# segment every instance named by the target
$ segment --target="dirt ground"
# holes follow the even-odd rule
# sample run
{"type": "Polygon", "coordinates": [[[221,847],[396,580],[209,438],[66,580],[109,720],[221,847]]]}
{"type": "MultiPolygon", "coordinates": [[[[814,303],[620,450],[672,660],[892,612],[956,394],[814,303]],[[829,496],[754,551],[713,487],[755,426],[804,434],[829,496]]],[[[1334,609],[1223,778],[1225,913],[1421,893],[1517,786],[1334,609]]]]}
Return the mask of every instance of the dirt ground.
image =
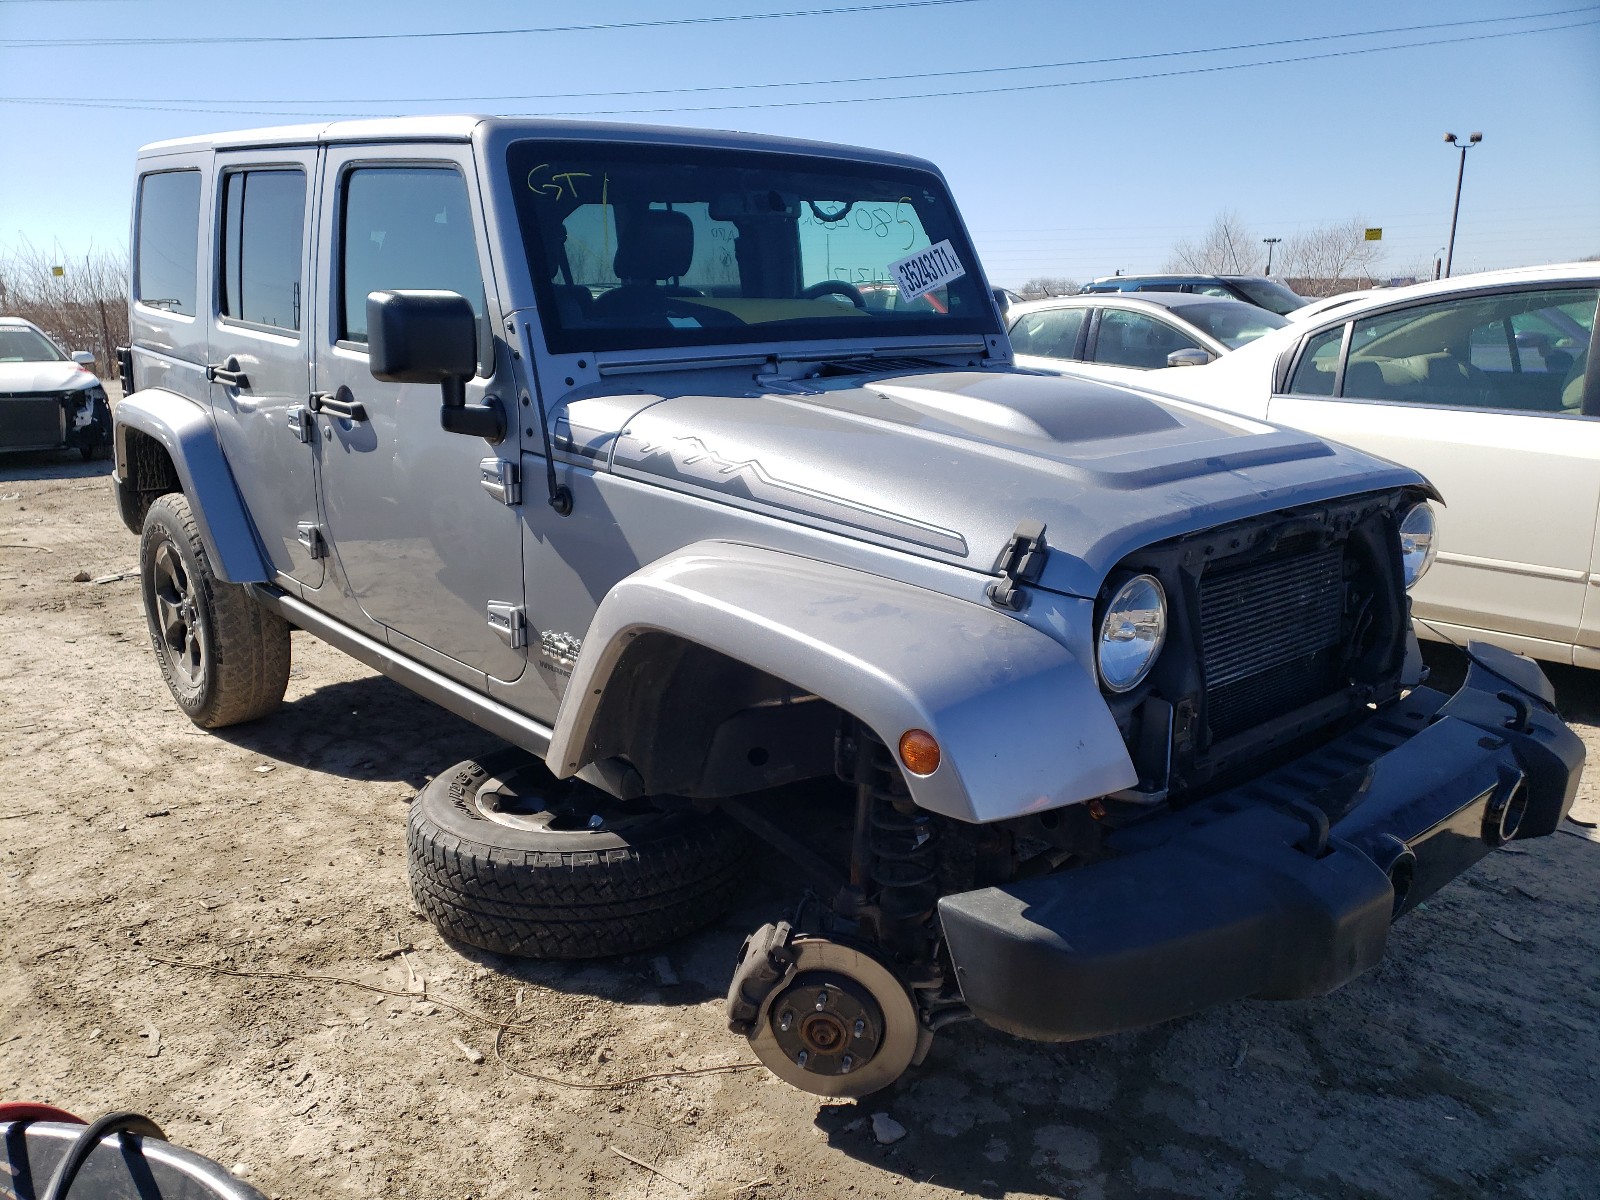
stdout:
{"type": "MultiPolygon", "coordinates": [[[[175,709],[152,660],[135,578],[136,541],[116,520],[102,465],[58,454],[0,458],[0,1099],[46,1100],[90,1117],[115,1108],[149,1113],[174,1139],[234,1169],[270,1196],[719,1198],[1016,1196],[1593,1197],[1600,1192],[1600,847],[1583,825],[1493,856],[1395,928],[1386,962],[1339,993],[1307,1003],[1240,1003],[1144,1032],[1076,1046],[1031,1046],[970,1023],[942,1033],[923,1068],[862,1104],[822,1103],[770,1079],[724,1027],[721,994],[742,935],[779,911],[782,888],[766,883],[744,910],[663,953],[570,967],[507,961],[445,944],[411,909],[403,870],[406,805],[433,772],[495,745],[491,738],[300,633],[287,703],[275,719],[215,734],[195,730],[175,709]],[[872,1114],[886,1113],[909,1132],[886,1147],[873,1134],[872,1114]]],[[[1554,670],[1564,707],[1600,758],[1600,673],[1554,670]]],[[[1590,768],[1577,817],[1600,818],[1596,768],[1590,768]]]]}

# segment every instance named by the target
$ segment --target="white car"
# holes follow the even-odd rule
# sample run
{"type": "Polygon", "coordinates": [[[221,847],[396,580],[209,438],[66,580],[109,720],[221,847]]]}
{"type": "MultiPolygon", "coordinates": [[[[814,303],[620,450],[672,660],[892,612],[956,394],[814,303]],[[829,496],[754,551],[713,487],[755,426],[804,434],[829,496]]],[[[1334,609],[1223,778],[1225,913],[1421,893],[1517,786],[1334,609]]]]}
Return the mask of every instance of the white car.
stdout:
{"type": "Polygon", "coordinates": [[[1013,305],[1005,314],[1018,365],[1052,371],[1068,365],[1074,374],[1086,374],[1111,381],[1149,386],[1148,371],[1205,364],[1288,323],[1284,317],[1257,306],[1230,299],[1173,292],[1148,292],[1136,294],[1101,293],[1052,298],[1013,305]]]}
{"type": "Polygon", "coordinates": [[[1385,290],[1276,331],[1206,367],[1164,373],[1154,386],[1168,393],[1323,435],[1419,469],[1442,494],[1436,564],[1411,594],[1421,636],[1459,642],[1475,637],[1548,661],[1600,668],[1600,357],[1594,351],[1600,261],[1479,274],[1385,290]]]}
{"type": "Polygon", "coordinates": [[[76,447],[85,459],[110,457],[111,421],[106,391],[89,368],[94,356],[85,350],[67,356],[38,326],[18,317],[0,317],[0,451],[45,450],[76,447]]]}

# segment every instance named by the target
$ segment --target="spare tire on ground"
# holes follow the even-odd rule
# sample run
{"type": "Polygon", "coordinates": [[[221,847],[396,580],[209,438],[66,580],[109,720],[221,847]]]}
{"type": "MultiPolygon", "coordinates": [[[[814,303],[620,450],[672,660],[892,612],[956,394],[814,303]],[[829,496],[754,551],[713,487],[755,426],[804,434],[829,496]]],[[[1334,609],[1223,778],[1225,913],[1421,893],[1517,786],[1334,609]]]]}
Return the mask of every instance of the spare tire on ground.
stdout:
{"type": "Polygon", "coordinates": [[[698,929],[725,912],[739,894],[751,856],[753,837],[729,819],[646,797],[625,803],[582,781],[556,779],[538,758],[517,749],[459,763],[433,780],[414,801],[407,825],[408,872],[412,897],[429,920],[448,938],[497,953],[537,958],[576,959],[624,954],[663,944],[698,929]]]}

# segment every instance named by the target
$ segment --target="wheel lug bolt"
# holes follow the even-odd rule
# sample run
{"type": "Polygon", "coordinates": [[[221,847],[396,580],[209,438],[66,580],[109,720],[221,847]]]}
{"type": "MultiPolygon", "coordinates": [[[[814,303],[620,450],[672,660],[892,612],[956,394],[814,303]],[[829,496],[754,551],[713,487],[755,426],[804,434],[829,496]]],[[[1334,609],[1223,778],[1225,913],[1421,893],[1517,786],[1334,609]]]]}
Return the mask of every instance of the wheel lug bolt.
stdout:
{"type": "Polygon", "coordinates": [[[798,1054],[796,1060],[797,1064],[803,1068],[806,1066],[809,1059],[809,1052],[805,1050],[801,1050],[798,1054]]]}
{"type": "Polygon", "coordinates": [[[864,1036],[866,1029],[865,1020],[859,1019],[855,1021],[853,1028],[853,1036],[858,1039],[864,1036]]]}
{"type": "Polygon", "coordinates": [[[846,1054],[840,1059],[840,1073],[848,1073],[853,1069],[854,1063],[853,1056],[846,1054]]]}
{"type": "Polygon", "coordinates": [[[779,1026],[780,1030],[787,1033],[793,1025],[794,1015],[792,1011],[785,1011],[780,1015],[779,1026]]]}
{"type": "Polygon", "coordinates": [[[827,1007],[829,997],[825,990],[818,993],[815,1003],[816,1010],[821,1011],[827,1007]]]}

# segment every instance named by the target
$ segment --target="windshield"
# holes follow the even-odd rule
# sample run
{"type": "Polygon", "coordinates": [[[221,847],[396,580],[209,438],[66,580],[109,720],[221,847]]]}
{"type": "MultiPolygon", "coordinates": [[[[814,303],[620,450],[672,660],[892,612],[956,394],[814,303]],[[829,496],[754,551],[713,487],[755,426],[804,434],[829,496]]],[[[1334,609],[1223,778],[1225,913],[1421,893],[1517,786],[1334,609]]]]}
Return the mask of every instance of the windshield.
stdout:
{"type": "Polygon", "coordinates": [[[528,141],[515,143],[507,153],[518,213],[548,345],[556,353],[780,341],[998,334],[993,300],[981,284],[975,259],[940,180],[926,172],[767,153],[688,148],[528,141]]]}
{"type": "Polygon", "coordinates": [[[1202,330],[1232,350],[1272,330],[1288,324],[1287,318],[1262,308],[1233,301],[1221,301],[1214,303],[1189,305],[1175,310],[1175,314],[1202,330]]]}
{"type": "Polygon", "coordinates": [[[1279,315],[1286,314],[1306,304],[1307,300],[1283,285],[1266,279],[1243,279],[1235,278],[1228,281],[1236,288],[1250,298],[1251,302],[1279,315]]]}
{"type": "Polygon", "coordinates": [[[34,329],[20,326],[0,326],[0,362],[63,361],[66,357],[50,340],[34,329]]]}

